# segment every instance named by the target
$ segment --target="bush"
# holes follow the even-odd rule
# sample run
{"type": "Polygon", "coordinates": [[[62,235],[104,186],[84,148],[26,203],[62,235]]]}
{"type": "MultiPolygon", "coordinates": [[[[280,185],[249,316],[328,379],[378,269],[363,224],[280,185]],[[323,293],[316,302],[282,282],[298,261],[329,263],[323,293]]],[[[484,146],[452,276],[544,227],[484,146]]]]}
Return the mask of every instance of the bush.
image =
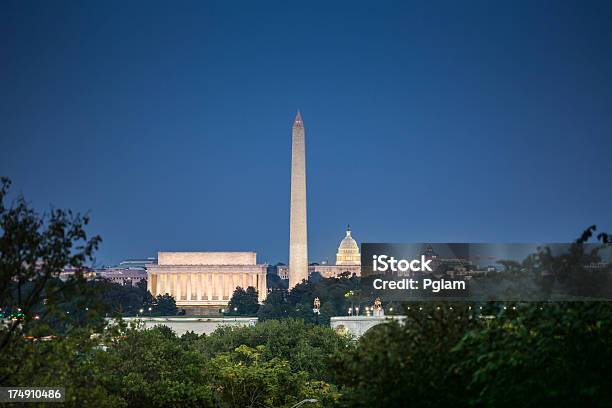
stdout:
{"type": "Polygon", "coordinates": [[[306,371],[311,378],[329,381],[329,374],[328,365],[333,357],[340,353],[344,353],[351,345],[348,338],[337,335],[331,328],[306,324],[302,320],[290,319],[282,320],[271,320],[259,323],[254,326],[238,327],[221,327],[212,334],[199,340],[196,347],[206,358],[212,358],[220,353],[230,352],[243,345],[253,348],[264,346],[261,356],[262,360],[269,361],[276,357],[288,361],[293,371],[306,371]]]}

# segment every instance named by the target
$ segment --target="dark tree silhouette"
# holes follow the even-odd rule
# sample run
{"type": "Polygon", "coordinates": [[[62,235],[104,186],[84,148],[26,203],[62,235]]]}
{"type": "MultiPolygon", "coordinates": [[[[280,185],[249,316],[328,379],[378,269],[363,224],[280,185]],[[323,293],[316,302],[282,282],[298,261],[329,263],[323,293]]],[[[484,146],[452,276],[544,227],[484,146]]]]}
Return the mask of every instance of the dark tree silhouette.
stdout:
{"type": "Polygon", "coordinates": [[[11,184],[9,179],[2,177],[0,181],[0,307],[18,312],[18,318],[10,320],[6,329],[0,332],[0,354],[19,333],[27,331],[29,325],[35,320],[39,322],[55,315],[66,314],[61,307],[72,301],[73,294],[82,290],[84,282],[83,271],[85,263],[93,260],[93,254],[102,240],[98,235],[88,240],[85,228],[89,221],[89,217],[76,214],[69,210],[53,209],[47,214],[40,215],[19,195],[11,205],[4,204],[11,184]],[[66,266],[75,270],[74,277],[65,282],[59,280],[60,273],[66,266]]]}
{"type": "Polygon", "coordinates": [[[236,288],[228,305],[227,315],[256,316],[259,309],[258,296],[257,290],[253,287],[250,286],[245,290],[240,287],[236,288]]]}

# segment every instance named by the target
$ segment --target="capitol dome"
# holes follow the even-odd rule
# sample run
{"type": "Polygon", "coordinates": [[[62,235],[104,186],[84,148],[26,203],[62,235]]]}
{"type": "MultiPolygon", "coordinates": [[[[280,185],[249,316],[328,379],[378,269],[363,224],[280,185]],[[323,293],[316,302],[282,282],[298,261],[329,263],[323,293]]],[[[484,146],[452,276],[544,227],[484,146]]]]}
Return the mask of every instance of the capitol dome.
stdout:
{"type": "Polygon", "coordinates": [[[361,258],[360,257],[359,247],[356,241],[352,238],[351,233],[350,226],[347,226],[346,235],[342,240],[339,246],[336,258],[336,265],[360,265],[361,258]]]}

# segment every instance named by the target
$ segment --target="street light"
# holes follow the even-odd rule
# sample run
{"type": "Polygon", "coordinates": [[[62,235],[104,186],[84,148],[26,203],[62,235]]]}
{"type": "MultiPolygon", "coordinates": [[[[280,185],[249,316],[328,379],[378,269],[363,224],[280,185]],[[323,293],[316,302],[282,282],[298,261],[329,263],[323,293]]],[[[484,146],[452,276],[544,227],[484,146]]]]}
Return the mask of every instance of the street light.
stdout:
{"type": "Polygon", "coordinates": [[[296,408],[301,406],[305,404],[306,403],[315,403],[319,401],[316,399],[305,399],[297,403],[290,407],[291,408],[296,408]]]}

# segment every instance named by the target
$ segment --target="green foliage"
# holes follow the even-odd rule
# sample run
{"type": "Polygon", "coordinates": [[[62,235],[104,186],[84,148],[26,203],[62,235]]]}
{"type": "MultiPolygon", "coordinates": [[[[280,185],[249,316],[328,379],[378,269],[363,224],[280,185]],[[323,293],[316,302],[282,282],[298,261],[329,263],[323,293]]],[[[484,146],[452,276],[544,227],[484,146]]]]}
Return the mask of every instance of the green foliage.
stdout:
{"type": "Polygon", "coordinates": [[[446,369],[454,362],[455,356],[450,352],[468,330],[475,326],[475,321],[470,319],[464,304],[447,304],[439,309],[427,303],[406,304],[404,311],[406,318],[403,324],[392,322],[377,326],[365,333],[359,340],[356,348],[348,351],[343,355],[334,368],[334,383],[345,385],[345,399],[349,405],[360,406],[412,406],[417,407],[462,406],[464,382],[462,378],[446,369]]]}
{"type": "Polygon", "coordinates": [[[170,294],[159,295],[154,298],[146,288],[146,282],[142,281],[136,286],[119,284],[103,279],[102,280],[88,281],[87,284],[91,292],[95,293],[103,310],[107,315],[114,316],[123,316],[123,317],[140,315],[151,316],[172,316],[176,315],[178,311],[175,300],[170,294]]]}
{"type": "Polygon", "coordinates": [[[0,355],[0,374],[7,374],[11,385],[65,386],[67,391],[67,406],[136,407],[199,406],[236,407],[241,406],[264,407],[290,406],[306,398],[317,399],[319,403],[309,406],[322,407],[334,406],[340,397],[336,387],[317,375],[328,370],[322,362],[347,347],[346,339],[338,336],[329,328],[304,325],[302,321],[266,322],[256,330],[257,326],[221,330],[209,337],[188,333],[179,338],[165,325],[145,330],[135,325],[128,326],[121,321],[100,335],[90,335],[89,331],[80,329],[70,330],[68,335],[48,341],[23,341],[12,343],[11,353],[0,355]],[[253,347],[242,344],[242,340],[253,343],[253,347]]]}
{"type": "Polygon", "coordinates": [[[288,317],[289,306],[286,300],[287,290],[275,289],[269,292],[263,304],[258,311],[258,317],[259,321],[263,321],[271,319],[278,319],[288,317]]]}
{"type": "Polygon", "coordinates": [[[104,386],[111,394],[120,396],[130,407],[207,406],[212,406],[212,391],[207,382],[205,368],[206,362],[202,355],[185,346],[171,331],[161,328],[146,330],[127,329],[118,341],[114,342],[108,350],[99,356],[98,364],[109,374],[105,376],[104,386]]]}
{"type": "MultiPolygon", "coordinates": [[[[152,314],[155,316],[173,316],[177,314],[177,308],[175,299],[170,294],[166,294],[162,295],[158,295],[152,304],[152,314]]],[[[145,307],[147,306],[145,303],[145,307]]]]}
{"type": "Polygon", "coordinates": [[[453,349],[453,353],[459,357],[451,369],[457,375],[468,379],[469,398],[468,402],[474,405],[539,407],[544,406],[570,407],[577,406],[612,406],[612,372],[608,363],[612,358],[612,305],[606,302],[576,303],[532,304],[521,305],[517,311],[509,309],[476,330],[469,331],[453,349]]]}
{"type": "Polygon", "coordinates": [[[259,309],[258,294],[257,290],[253,287],[250,286],[245,290],[238,286],[234,291],[227,308],[226,315],[233,316],[256,316],[259,309]]]}
{"type": "Polygon", "coordinates": [[[243,344],[252,348],[264,346],[261,358],[267,361],[277,358],[288,361],[293,371],[305,371],[314,379],[329,380],[328,365],[333,357],[344,352],[349,348],[351,343],[346,337],[337,335],[331,328],[306,324],[302,320],[288,319],[282,320],[271,320],[259,323],[254,326],[238,327],[221,327],[212,334],[200,339],[197,346],[199,351],[208,358],[213,358],[216,354],[231,352],[243,344]]]}
{"type": "Polygon", "coordinates": [[[282,279],[275,273],[268,273],[266,276],[266,283],[268,290],[273,289],[282,289],[287,290],[288,288],[288,280],[282,279]]]}
{"type": "Polygon", "coordinates": [[[275,319],[289,317],[301,319],[307,322],[322,325],[329,325],[329,317],[346,315],[349,307],[362,305],[362,311],[366,305],[371,305],[375,297],[372,293],[359,291],[360,278],[355,276],[342,276],[337,278],[317,278],[302,282],[294,287],[290,292],[280,289],[274,289],[268,295],[258,314],[259,320],[275,319]],[[321,301],[321,314],[313,313],[313,302],[317,296],[321,301]],[[352,291],[353,295],[348,298],[344,295],[352,291]]]}
{"type": "Polygon", "coordinates": [[[612,306],[607,303],[581,303],[519,304],[503,308],[504,304],[484,304],[482,309],[459,303],[412,303],[405,306],[403,324],[390,322],[371,329],[355,343],[326,327],[306,324],[296,319],[271,320],[247,327],[221,328],[208,337],[187,333],[179,338],[165,326],[147,330],[120,325],[99,336],[90,336],[89,331],[76,328],[68,330],[67,335],[51,341],[23,341],[11,343],[10,353],[0,354],[0,373],[11,379],[3,384],[63,385],[68,391],[68,406],[126,406],[145,407],[178,406],[288,406],[305,398],[316,398],[321,406],[410,406],[414,407],[461,406],[610,406],[612,402],[609,386],[612,376],[608,363],[612,357],[612,306]]]}
{"type": "Polygon", "coordinates": [[[28,333],[33,325],[45,324],[47,328],[65,328],[65,321],[70,321],[66,308],[68,304],[76,299],[86,298],[83,275],[83,269],[86,262],[91,260],[101,240],[98,236],[88,239],[85,229],[89,222],[89,217],[73,214],[70,210],[53,209],[47,214],[40,215],[30,207],[23,197],[19,196],[10,207],[4,203],[11,182],[5,178],[0,178],[0,307],[16,310],[22,314],[23,318],[9,321],[8,326],[0,330],[0,350],[3,354],[23,333],[28,333]],[[75,277],[65,282],[59,281],[59,275],[65,266],[75,269],[75,277]]]}
{"type": "Polygon", "coordinates": [[[86,282],[97,293],[98,293],[105,308],[105,312],[109,315],[114,316],[134,316],[138,314],[140,309],[147,310],[146,306],[148,306],[147,301],[150,297],[144,285],[135,286],[118,284],[105,279],[86,282]]]}
{"type": "Polygon", "coordinates": [[[347,406],[409,406],[413,407],[462,406],[539,407],[612,406],[612,393],[609,386],[612,381],[612,372],[606,363],[612,358],[612,305],[604,302],[576,303],[524,304],[515,305],[489,304],[470,308],[461,303],[440,303],[436,305],[421,303],[407,304],[404,310],[407,319],[402,324],[392,323],[376,326],[360,338],[355,349],[351,349],[334,364],[332,382],[342,385],[343,401],[347,406]]]}
{"type": "Polygon", "coordinates": [[[105,353],[97,348],[97,342],[92,339],[88,330],[75,329],[70,331],[70,335],[57,337],[51,340],[41,341],[20,339],[10,343],[6,353],[0,353],[0,375],[3,379],[2,386],[9,386],[66,387],[66,400],[64,406],[73,407],[93,406],[100,407],[127,407],[124,400],[103,385],[110,374],[106,372],[99,358],[105,353]]]}
{"type": "Polygon", "coordinates": [[[255,349],[242,344],[232,352],[220,354],[212,360],[211,369],[212,385],[215,390],[215,401],[217,406],[222,407],[289,407],[305,398],[315,398],[318,402],[315,407],[331,406],[339,397],[334,388],[320,381],[310,382],[306,372],[293,370],[288,362],[277,357],[270,359],[264,358],[265,346],[259,345],[255,349]]]}

